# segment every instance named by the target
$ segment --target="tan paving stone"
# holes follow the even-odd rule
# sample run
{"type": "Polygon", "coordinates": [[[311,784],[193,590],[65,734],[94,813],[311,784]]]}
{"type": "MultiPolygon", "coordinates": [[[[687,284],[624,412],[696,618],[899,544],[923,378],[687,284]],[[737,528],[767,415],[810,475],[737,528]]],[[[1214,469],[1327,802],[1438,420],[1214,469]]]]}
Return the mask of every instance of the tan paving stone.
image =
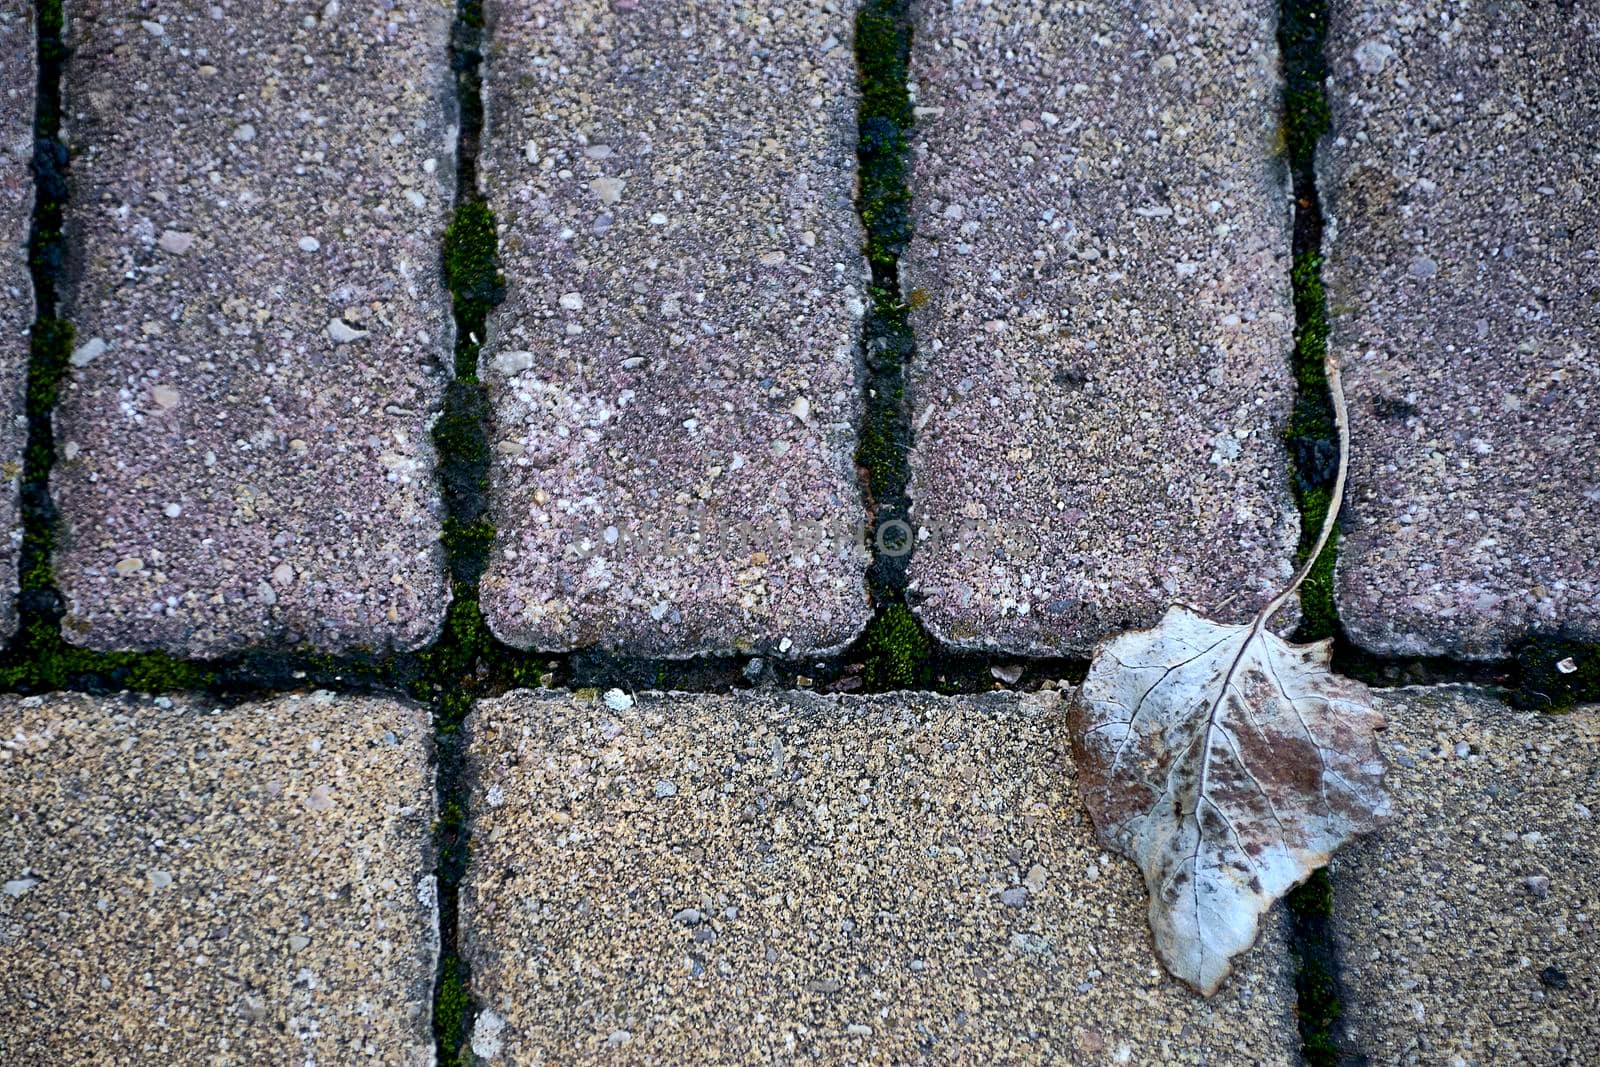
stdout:
{"type": "Polygon", "coordinates": [[[78,695],[0,698],[0,1059],[8,1064],[432,1064],[430,1006],[437,947],[431,836],[434,806],[428,715],[421,709],[388,701],[317,694],[220,709],[196,700],[94,698],[78,695]]]}
{"type": "Polygon", "coordinates": [[[1411,689],[1390,691],[1379,698],[1390,725],[1382,743],[1397,815],[1395,823],[1338,855],[1334,860],[1335,923],[1347,990],[1344,1015],[1356,1048],[1377,1064],[1572,1064],[1588,1062],[1600,1043],[1600,792],[1600,708],[1589,707],[1558,715],[1513,711],[1480,691],[1411,689]]]}
{"type": "Polygon", "coordinates": [[[1216,998],[1204,1001],[1162,973],[1149,943],[1144,889],[1135,868],[1099,849],[1077,796],[1058,694],[949,699],[919,693],[867,699],[772,693],[703,696],[648,694],[579,699],[564,694],[521,692],[480,704],[471,719],[472,865],[462,899],[464,944],[482,1006],[473,1045],[490,1062],[876,1062],[1291,1063],[1298,1050],[1292,980],[1278,921],[1216,998]]]}

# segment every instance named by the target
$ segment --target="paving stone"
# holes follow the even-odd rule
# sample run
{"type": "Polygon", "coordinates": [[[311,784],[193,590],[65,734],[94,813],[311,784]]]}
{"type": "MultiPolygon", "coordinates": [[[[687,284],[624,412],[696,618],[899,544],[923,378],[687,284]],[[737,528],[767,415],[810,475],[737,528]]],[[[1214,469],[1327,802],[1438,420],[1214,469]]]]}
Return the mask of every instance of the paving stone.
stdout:
{"type": "Polygon", "coordinates": [[[435,814],[428,715],[419,707],[318,693],[219,709],[192,699],[93,698],[81,695],[0,698],[0,793],[7,800],[0,824],[0,947],[0,1059],[10,1063],[148,1064],[355,1063],[432,1064],[431,991],[438,951],[430,828],[435,814]]]}
{"type": "Polygon", "coordinates": [[[483,1010],[475,1026],[474,1049],[493,1064],[616,1059],[627,1062],[1037,1062],[1288,1063],[1298,1055],[1291,968],[1277,921],[1215,999],[1203,1000],[1161,972],[1148,939],[1145,892],[1136,869],[1098,848],[1076,792],[1058,693],[947,699],[924,693],[865,699],[795,693],[587,695],[521,692],[480,704],[470,720],[473,858],[462,898],[463,940],[483,1010]]]}
{"type": "Polygon", "coordinates": [[[0,0],[0,534],[0,639],[8,637],[16,630],[20,521],[19,480],[26,441],[25,390],[30,328],[36,312],[27,259],[27,248],[35,192],[30,167],[33,145],[32,129],[36,83],[35,46],[31,5],[23,0],[0,0]]]}
{"type": "Polygon", "coordinates": [[[495,417],[494,516],[501,537],[482,587],[482,605],[495,634],[514,646],[554,650],[597,645],[664,657],[740,651],[803,653],[838,649],[868,620],[861,494],[853,459],[861,403],[858,364],[866,269],[855,208],[856,80],[851,48],[853,5],[816,1],[782,6],[739,1],[655,6],[607,0],[490,0],[483,173],[498,220],[509,296],[492,317],[483,361],[495,417]]]}
{"type": "Polygon", "coordinates": [[[1600,9],[1592,4],[1453,4],[1357,0],[1332,6],[1328,51],[1334,134],[1323,146],[1321,186],[1331,221],[1325,249],[1333,350],[1344,365],[1354,448],[1337,587],[1339,614],[1355,643],[1373,652],[1489,658],[1509,655],[1527,634],[1565,628],[1573,636],[1600,640],[1600,574],[1593,565],[1600,526],[1600,296],[1600,238],[1594,225],[1600,119],[1600,9]]]}
{"type": "Polygon", "coordinates": [[[69,228],[79,259],[65,309],[78,330],[73,366],[55,423],[59,459],[51,483],[65,524],[55,572],[67,600],[66,639],[97,649],[156,648],[203,657],[252,647],[417,648],[438,632],[447,602],[431,433],[452,356],[453,327],[441,271],[440,240],[454,192],[454,90],[447,49],[454,5],[447,0],[399,0],[381,5],[244,3],[164,9],[87,0],[70,5],[65,124],[74,152],[69,228]]]}
{"type": "Polygon", "coordinates": [[[1395,690],[1379,700],[1391,723],[1383,743],[1397,816],[1394,824],[1341,853],[1334,860],[1335,928],[1344,969],[1344,1015],[1356,1049],[1380,1064],[1579,1063],[1591,1058],[1600,1040],[1600,957],[1597,953],[1596,905],[1600,892],[1600,707],[1555,716],[1512,711],[1479,691],[1395,690]]]}
{"type": "Polygon", "coordinates": [[[900,267],[919,347],[910,396],[916,439],[911,463],[915,524],[928,531],[910,567],[918,613],[936,634],[954,645],[1041,654],[1083,654],[1110,632],[1155,622],[1170,602],[1183,601],[1231,620],[1247,617],[1286,579],[1298,534],[1282,434],[1292,402],[1289,198],[1279,138],[1280,102],[1275,2],[1219,6],[1172,0],[1141,5],[1135,16],[1122,4],[1061,5],[1030,0],[1013,4],[917,4],[912,73],[920,119],[912,156],[916,235],[900,267]]]}

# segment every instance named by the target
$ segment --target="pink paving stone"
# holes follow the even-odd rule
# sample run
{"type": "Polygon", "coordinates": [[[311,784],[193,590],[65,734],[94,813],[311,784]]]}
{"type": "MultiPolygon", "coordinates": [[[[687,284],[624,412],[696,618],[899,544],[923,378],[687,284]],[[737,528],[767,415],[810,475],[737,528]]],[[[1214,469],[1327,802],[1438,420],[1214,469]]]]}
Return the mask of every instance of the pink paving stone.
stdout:
{"type": "Polygon", "coordinates": [[[919,111],[911,184],[916,234],[901,266],[919,348],[911,388],[913,525],[929,531],[912,560],[910,599],[927,625],[949,644],[1032,654],[1083,654],[1107,634],[1153,622],[1173,600],[1229,620],[1248,616],[1286,579],[1298,534],[1282,434],[1292,402],[1289,198],[1278,132],[1281,112],[1274,2],[1059,5],[1032,0],[1014,4],[917,4],[912,66],[919,111]]]}
{"type": "Polygon", "coordinates": [[[866,271],[855,207],[856,96],[851,5],[735,3],[654,5],[592,0],[490,0],[483,176],[499,224],[508,298],[492,317],[483,362],[495,414],[494,515],[500,539],[482,586],[482,606],[495,633],[512,645],[554,650],[599,645],[660,657],[766,650],[796,655],[839,648],[859,633],[869,614],[857,534],[864,516],[853,454],[860,410],[859,341],[866,271]]]}
{"type": "Polygon", "coordinates": [[[55,572],[67,600],[66,639],[96,649],[157,648],[201,657],[255,647],[418,647],[437,633],[447,603],[430,427],[440,404],[454,334],[440,267],[440,239],[453,196],[454,100],[448,45],[454,5],[446,0],[408,0],[380,5],[236,3],[228,6],[84,2],[70,5],[65,125],[75,154],[68,235],[78,255],[65,309],[77,328],[77,348],[55,425],[59,455],[51,486],[64,523],[55,572]]]}
{"type": "Polygon", "coordinates": [[[35,313],[33,292],[27,261],[27,247],[35,192],[30,170],[36,77],[32,6],[20,0],[0,0],[0,639],[15,632],[17,617],[18,562],[20,543],[19,482],[26,439],[26,425],[23,419],[30,329],[35,313]]]}
{"type": "Polygon", "coordinates": [[[1530,634],[1563,630],[1571,637],[1600,639],[1600,287],[1600,135],[1600,4],[1450,5],[1446,23],[1435,6],[1354,0],[1333,6],[1328,48],[1334,135],[1323,144],[1321,186],[1330,220],[1326,268],[1333,350],[1343,364],[1353,432],[1353,457],[1337,583],[1339,614],[1355,643],[1372,652],[1490,658],[1508,655],[1530,634]]]}

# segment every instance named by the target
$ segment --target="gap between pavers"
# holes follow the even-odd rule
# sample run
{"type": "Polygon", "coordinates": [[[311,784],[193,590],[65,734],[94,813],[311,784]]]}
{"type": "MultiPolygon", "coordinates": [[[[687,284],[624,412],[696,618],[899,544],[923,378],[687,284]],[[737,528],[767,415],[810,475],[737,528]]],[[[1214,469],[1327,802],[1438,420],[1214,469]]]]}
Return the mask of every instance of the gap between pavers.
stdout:
{"type": "Polygon", "coordinates": [[[436,813],[427,711],[394,701],[319,693],[219,708],[192,698],[98,698],[80,695],[0,698],[0,998],[0,1063],[105,1064],[368,1062],[420,1065],[433,1063],[430,1005],[438,949],[431,827],[436,813]]]}
{"type": "Polygon", "coordinates": [[[469,719],[472,863],[462,891],[463,944],[480,1007],[473,1048],[489,1061],[747,1062],[788,1057],[880,1062],[1048,1059],[1226,1064],[1291,1063],[1299,1052],[1292,970],[1278,916],[1216,999],[1203,1000],[1164,974],[1149,943],[1144,886],[1133,866],[1099,848],[1075,792],[1058,692],[951,699],[916,692],[866,699],[763,691],[723,696],[648,693],[632,697],[523,691],[480,703],[469,719]]]}
{"type": "Polygon", "coordinates": [[[1379,1064],[1579,1063],[1600,1045],[1600,706],[1557,715],[1514,711],[1484,691],[1451,688],[1392,690],[1378,696],[1390,724],[1379,745],[1390,764],[1388,779],[1397,816],[1393,824],[1335,856],[1332,869],[1335,903],[1333,924],[1343,965],[1344,1021],[1354,1047],[1379,1064]]]}

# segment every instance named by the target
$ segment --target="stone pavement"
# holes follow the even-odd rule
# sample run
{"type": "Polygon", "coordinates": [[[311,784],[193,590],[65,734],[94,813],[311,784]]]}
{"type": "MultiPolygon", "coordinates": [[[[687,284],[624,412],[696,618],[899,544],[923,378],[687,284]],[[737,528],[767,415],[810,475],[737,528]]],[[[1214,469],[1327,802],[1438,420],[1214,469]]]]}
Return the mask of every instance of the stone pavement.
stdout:
{"type": "Polygon", "coordinates": [[[1339,614],[1356,643],[1374,652],[1490,658],[1509,655],[1525,635],[1566,627],[1572,635],[1600,640],[1600,466],[1600,233],[1595,226],[1600,122],[1600,9],[1593,4],[1452,6],[1449,24],[1441,23],[1434,4],[1351,0],[1333,4],[1328,50],[1334,136],[1324,144],[1322,189],[1331,219],[1326,271],[1335,353],[1344,366],[1355,443],[1338,581],[1339,614]]]}
{"type": "Polygon", "coordinates": [[[28,265],[28,244],[34,197],[32,173],[35,53],[31,5],[17,0],[0,0],[0,103],[0,639],[10,637],[16,628],[20,534],[19,483],[27,427],[23,418],[30,329],[34,316],[34,296],[28,265]]]}
{"type": "Polygon", "coordinates": [[[858,367],[866,269],[855,208],[856,92],[849,5],[716,3],[663,7],[606,1],[490,0],[483,173],[499,223],[508,297],[492,318],[483,364],[495,405],[494,515],[501,538],[481,590],[485,614],[496,634],[512,645],[550,650],[599,645],[657,657],[742,652],[828,652],[853,640],[871,615],[864,587],[865,554],[855,547],[865,519],[853,457],[862,398],[858,367]]]}
{"type": "Polygon", "coordinates": [[[65,524],[55,570],[67,602],[66,639],[95,649],[154,648],[203,657],[259,646],[419,647],[437,634],[447,601],[430,428],[439,407],[454,336],[438,249],[453,195],[454,106],[447,48],[454,5],[446,0],[409,0],[375,7],[333,3],[287,19],[277,5],[185,6],[161,13],[107,0],[71,4],[64,124],[75,155],[68,223],[76,261],[64,311],[78,330],[69,384],[55,419],[59,458],[50,485],[65,524]]]}
{"type": "MultiPolygon", "coordinates": [[[[1240,618],[1287,578],[1299,533],[1282,430],[1296,398],[1277,4],[915,3],[909,87],[919,115],[908,170],[916,233],[897,269],[916,344],[905,405],[917,546],[904,599],[939,640],[923,662],[897,590],[869,601],[861,442],[869,275],[857,207],[857,109],[866,91],[854,57],[854,2],[488,0],[479,145],[465,26],[450,0],[169,5],[73,0],[62,86],[71,171],[61,311],[77,332],[54,420],[55,581],[65,597],[64,651],[34,624],[0,661],[0,1062],[433,1062],[457,1007],[480,1009],[469,1042],[488,1062],[588,1059],[1287,1063],[1299,1055],[1294,967],[1281,911],[1216,999],[1199,999],[1159,970],[1137,872],[1095,843],[1064,742],[1061,682],[1031,693],[834,695],[734,687],[773,676],[771,656],[839,690],[884,676],[1038,680],[1111,633],[1154,620],[1171,599],[1240,618]],[[479,588],[469,536],[452,538],[452,628],[434,430],[457,346],[440,249],[466,147],[480,149],[479,190],[495,214],[506,294],[481,340],[492,542],[479,588]],[[560,651],[598,649],[626,658],[688,658],[698,694],[501,691],[516,678],[678,670],[560,651]],[[215,677],[249,702],[23,693],[200,677],[196,665],[81,650],[244,656],[215,677]],[[438,741],[420,707],[345,691],[360,684],[439,696],[438,741]],[[453,716],[471,706],[464,767],[453,716]],[[428,648],[416,658],[321,655],[428,648]]],[[[1370,653],[1510,657],[1530,635],[1598,637],[1600,260],[1593,214],[1600,16],[1592,3],[1471,8],[1336,0],[1329,43],[1334,131],[1321,147],[1330,317],[1352,404],[1355,462],[1337,583],[1345,664],[1370,653]]],[[[1581,1061],[1599,1036],[1594,926],[1597,709],[1539,719],[1462,689],[1385,693],[1399,822],[1336,862],[1334,918],[1350,1051],[1383,1062],[1581,1061]]],[[[0,0],[0,631],[14,631],[28,324],[39,314],[27,267],[35,8],[0,0]]],[[[479,455],[444,433],[451,486],[479,455]]],[[[48,506],[30,509],[30,544],[49,542],[48,506]]],[[[1592,673],[1600,644],[1549,670],[1592,673]]]]}
{"type": "Polygon", "coordinates": [[[193,699],[103,699],[64,695],[0,698],[0,946],[0,1060],[9,1063],[433,1063],[430,1006],[437,945],[431,829],[435,811],[427,711],[390,701],[317,694],[220,709],[193,699]]]}
{"type": "Polygon", "coordinates": [[[1600,1043],[1600,783],[1600,707],[1562,715],[1518,713],[1472,690],[1393,690],[1380,702],[1391,723],[1384,744],[1397,811],[1396,823],[1334,858],[1335,923],[1348,991],[1346,1017],[1356,1047],[1381,1064],[1587,1063],[1600,1043]]]}
{"type": "Polygon", "coordinates": [[[1002,5],[917,4],[912,72],[920,113],[912,176],[916,235],[901,266],[919,349],[910,402],[917,440],[912,459],[915,524],[931,532],[912,562],[913,603],[933,632],[949,644],[1035,654],[1085,654],[1097,640],[1131,626],[1151,624],[1176,599],[1231,619],[1249,616],[1287,576],[1300,526],[1287,490],[1288,460],[1281,438],[1292,400],[1289,202],[1275,140],[1281,113],[1274,3],[1261,0],[1210,10],[1184,0],[1145,5],[1136,20],[1119,4],[1058,5],[1033,1],[1002,5]]]}
{"type": "Polygon", "coordinates": [[[482,1006],[472,1048],[489,1062],[763,1062],[792,1058],[823,1062],[1101,1062],[1246,1064],[1294,1062],[1298,1048],[1291,973],[1279,924],[1274,922],[1221,994],[1203,1001],[1161,971],[1149,942],[1143,885],[1135,868],[1099,848],[1077,796],[1064,733],[1061,693],[836,698],[776,692],[720,696],[518,693],[481,704],[470,721],[473,860],[462,898],[465,949],[482,1006]]]}

